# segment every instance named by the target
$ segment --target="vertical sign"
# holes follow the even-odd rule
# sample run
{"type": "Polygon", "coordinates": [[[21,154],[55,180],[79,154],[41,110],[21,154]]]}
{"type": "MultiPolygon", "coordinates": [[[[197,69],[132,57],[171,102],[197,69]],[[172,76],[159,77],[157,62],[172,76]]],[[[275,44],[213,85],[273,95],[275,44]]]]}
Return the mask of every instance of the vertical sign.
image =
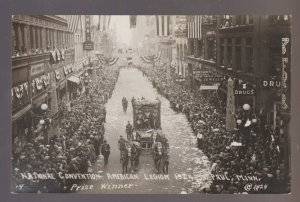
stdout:
{"type": "Polygon", "coordinates": [[[90,16],[89,15],[85,15],[85,20],[86,34],[86,41],[89,42],[91,41],[91,37],[90,22],[90,16]]]}
{"type": "Polygon", "coordinates": [[[283,38],[281,39],[282,45],[282,69],[281,88],[281,110],[285,112],[291,111],[290,110],[290,38],[283,38]]]}
{"type": "Polygon", "coordinates": [[[94,45],[92,41],[91,40],[91,28],[90,15],[85,15],[85,42],[83,44],[83,49],[86,50],[92,50],[94,49],[94,45]]]}

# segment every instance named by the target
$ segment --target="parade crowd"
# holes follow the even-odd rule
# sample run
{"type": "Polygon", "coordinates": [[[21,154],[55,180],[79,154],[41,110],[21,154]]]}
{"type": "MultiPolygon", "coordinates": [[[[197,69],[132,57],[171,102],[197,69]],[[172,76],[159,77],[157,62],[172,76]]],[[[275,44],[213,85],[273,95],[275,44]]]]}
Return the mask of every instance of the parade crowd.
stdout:
{"type": "Polygon", "coordinates": [[[112,94],[119,74],[119,68],[116,67],[112,68],[102,69],[96,80],[85,86],[85,91],[72,100],[69,108],[66,106],[61,108],[61,116],[59,122],[59,126],[60,134],[51,136],[48,143],[44,137],[34,137],[24,147],[21,153],[13,155],[13,171],[12,189],[16,192],[66,192],[68,187],[77,180],[65,180],[57,177],[58,173],[91,173],[93,163],[99,158],[101,145],[105,142],[104,137],[105,130],[104,126],[106,115],[105,104],[112,94]],[[29,180],[22,177],[21,173],[29,173],[33,175],[36,173],[53,173],[55,179],[42,180],[38,179],[34,179],[29,180]],[[17,185],[24,184],[22,188],[17,185]]]}
{"type": "MultiPolygon", "coordinates": [[[[214,179],[210,187],[205,187],[198,191],[202,193],[286,193],[290,191],[289,177],[289,172],[285,170],[283,151],[283,144],[280,139],[280,134],[281,129],[278,125],[275,132],[259,118],[257,122],[246,128],[242,126],[238,127],[233,131],[226,131],[225,125],[226,109],[226,101],[219,98],[216,92],[203,93],[190,91],[187,87],[173,82],[169,86],[168,84],[166,68],[162,65],[156,65],[155,67],[151,66],[138,67],[152,82],[153,86],[170,101],[171,107],[178,113],[184,113],[188,120],[198,141],[198,146],[210,160],[212,164],[211,171],[212,175],[227,175],[231,180],[222,180],[214,179]],[[248,179],[234,176],[255,176],[262,179],[258,182],[249,181],[254,184],[264,184],[268,185],[266,189],[253,190],[245,190],[245,185],[249,183],[248,179]]],[[[237,117],[241,111],[237,109],[237,117]]]]}

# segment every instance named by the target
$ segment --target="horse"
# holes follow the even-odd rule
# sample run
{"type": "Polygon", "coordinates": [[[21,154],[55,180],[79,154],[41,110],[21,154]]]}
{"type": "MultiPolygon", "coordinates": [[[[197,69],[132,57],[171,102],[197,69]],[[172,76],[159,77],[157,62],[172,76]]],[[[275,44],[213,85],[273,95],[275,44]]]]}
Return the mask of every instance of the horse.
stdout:
{"type": "Polygon", "coordinates": [[[129,157],[127,149],[125,149],[121,151],[121,158],[122,170],[122,174],[127,173],[127,169],[129,161],[129,157]]]}
{"type": "Polygon", "coordinates": [[[153,146],[153,156],[155,168],[157,174],[160,173],[161,167],[164,174],[168,174],[169,156],[169,151],[167,147],[161,142],[155,142],[153,146]]]}
{"type": "Polygon", "coordinates": [[[131,168],[132,172],[137,171],[137,168],[139,165],[140,147],[139,149],[138,146],[136,144],[139,144],[139,143],[135,141],[133,141],[137,143],[135,144],[134,144],[132,143],[127,145],[131,145],[126,147],[128,152],[129,160],[130,158],[131,168]]]}
{"type": "Polygon", "coordinates": [[[124,113],[126,113],[127,109],[128,103],[127,99],[124,97],[123,96],[122,103],[124,113]]]}

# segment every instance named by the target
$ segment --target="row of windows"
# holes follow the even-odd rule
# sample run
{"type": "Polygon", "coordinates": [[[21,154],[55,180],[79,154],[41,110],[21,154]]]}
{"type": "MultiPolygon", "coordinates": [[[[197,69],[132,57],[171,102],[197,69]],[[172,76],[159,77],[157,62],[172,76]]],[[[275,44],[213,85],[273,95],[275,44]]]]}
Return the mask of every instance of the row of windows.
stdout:
{"type": "Polygon", "coordinates": [[[253,59],[253,49],[252,47],[248,47],[244,48],[244,52],[243,49],[240,47],[225,47],[221,46],[220,49],[220,65],[230,69],[234,68],[235,70],[235,71],[242,70],[248,73],[253,73],[254,68],[253,59]],[[235,57],[233,57],[233,49],[235,52],[235,57]],[[244,58],[244,62],[242,62],[243,60],[244,58]]]}
{"type": "Polygon", "coordinates": [[[38,54],[51,51],[57,49],[63,49],[61,48],[67,49],[73,46],[74,42],[72,33],[63,31],[34,26],[17,23],[13,23],[12,28],[12,44],[13,56],[21,56],[33,54],[38,54]]]}
{"type": "MultiPolygon", "coordinates": [[[[242,38],[240,37],[236,37],[238,38],[220,38],[220,45],[225,45],[225,41],[226,39],[227,46],[233,46],[231,45],[240,46],[242,45],[242,38]]],[[[253,44],[253,39],[252,37],[248,37],[243,39],[245,40],[243,45],[250,46],[254,45],[253,44]]]]}

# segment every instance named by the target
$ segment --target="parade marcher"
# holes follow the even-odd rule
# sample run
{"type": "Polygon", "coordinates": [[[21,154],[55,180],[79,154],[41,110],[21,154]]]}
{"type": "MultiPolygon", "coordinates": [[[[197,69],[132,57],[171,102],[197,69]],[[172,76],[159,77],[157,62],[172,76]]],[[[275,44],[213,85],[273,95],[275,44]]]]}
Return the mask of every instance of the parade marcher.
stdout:
{"type": "Polygon", "coordinates": [[[130,123],[130,122],[129,120],[127,125],[126,126],[127,141],[128,139],[130,141],[131,140],[131,136],[133,127],[130,123]]]}
{"type": "Polygon", "coordinates": [[[125,149],[125,143],[127,142],[123,137],[121,134],[119,141],[118,139],[118,147],[120,151],[120,155],[121,153],[121,151],[125,149]]]}
{"type": "Polygon", "coordinates": [[[203,135],[200,133],[198,133],[197,136],[197,147],[200,149],[202,149],[203,141],[203,135]]]}
{"type": "Polygon", "coordinates": [[[110,153],[110,145],[106,142],[108,141],[104,140],[104,144],[102,146],[101,153],[104,157],[104,165],[106,166],[108,164],[108,160],[110,153]]]}

